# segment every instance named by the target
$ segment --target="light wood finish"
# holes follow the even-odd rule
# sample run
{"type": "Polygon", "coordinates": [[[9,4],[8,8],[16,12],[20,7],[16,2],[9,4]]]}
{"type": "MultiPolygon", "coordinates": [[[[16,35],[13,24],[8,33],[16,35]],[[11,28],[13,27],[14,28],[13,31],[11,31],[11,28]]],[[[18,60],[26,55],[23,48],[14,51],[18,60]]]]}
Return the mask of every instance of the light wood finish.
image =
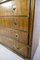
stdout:
{"type": "MultiPolygon", "coordinates": [[[[8,9],[3,7],[3,6],[0,6],[0,43],[4,44],[5,46],[9,47],[12,50],[20,54],[20,55],[24,56],[25,58],[30,58],[31,57],[31,47],[30,46],[32,44],[32,41],[31,38],[32,38],[33,16],[34,15],[34,0],[15,0],[15,6],[16,6],[15,11],[13,10],[12,5],[11,8],[9,8],[8,9]],[[29,25],[29,20],[30,20],[30,26],[28,26],[29,25]],[[31,6],[30,6],[30,1],[31,1],[31,6]],[[28,37],[28,32],[29,32],[29,37],[28,37]],[[28,27],[31,28],[28,30],[28,27]],[[31,11],[30,11],[30,8],[31,8],[31,11]],[[29,16],[29,13],[30,13],[30,16],[29,16]],[[31,18],[29,19],[29,17],[31,18]],[[28,38],[30,39],[28,40],[28,38]],[[26,47],[29,46],[29,47],[26,47]],[[30,6],[30,7],[29,6],[30,6]],[[30,11],[30,12],[29,11],[30,11]]],[[[12,4],[13,4],[13,1],[12,1],[12,4]]]]}
{"type": "Polygon", "coordinates": [[[4,27],[17,29],[21,30],[28,31],[28,18],[26,17],[18,17],[12,18],[8,18],[4,17],[6,18],[0,18],[0,27],[4,27]]]}
{"type": "Polygon", "coordinates": [[[19,15],[23,14],[21,15],[27,15],[28,17],[29,11],[29,0],[23,0],[25,1],[21,0],[16,0],[16,12],[17,10],[16,14],[21,14],[19,15]]]}
{"type": "Polygon", "coordinates": [[[11,15],[27,15],[28,17],[29,13],[29,0],[23,0],[25,1],[21,0],[15,0],[15,5],[13,0],[12,2],[13,6],[12,4],[11,8],[8,9],[3,7],[4,6],[0,6],[0,16],[11,15]],[[14,4],[16,7],[15,12],[13,9],[14,4]]]}
{"type": "Polygon", "coordinates": [[[12,30],[8,29],[10,30],[6,29],[0,29],[0,34],[2,34],[12,39],[16,39],[14,40],[18,41],[27,45],[28,43],[28,32],[23,32],[16,30],[12,30]]]}

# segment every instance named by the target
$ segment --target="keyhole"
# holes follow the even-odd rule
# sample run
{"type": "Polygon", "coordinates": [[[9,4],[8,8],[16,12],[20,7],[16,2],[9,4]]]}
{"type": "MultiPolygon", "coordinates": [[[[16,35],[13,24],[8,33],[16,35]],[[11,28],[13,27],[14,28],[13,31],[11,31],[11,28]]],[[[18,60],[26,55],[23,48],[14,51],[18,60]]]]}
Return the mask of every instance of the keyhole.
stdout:
{"type": "Polygon", "coordinates": [[[18,50],[20,49],[18,48],[17,48],[18,50]]]}
{"type": "Polygon", "coordinates": [[[18,38],[18,34],[16,34],[16,38],[18,38]]]}
{"type": "Polygon", "coordinates": [[[17,8],[13,8],[14,12],[16,9],[17,8]]]}
{"type": "Polygon", "coordinates": [[[15,25],[18,25],[16,24],[18,23],[14,22],[15,25]]]}

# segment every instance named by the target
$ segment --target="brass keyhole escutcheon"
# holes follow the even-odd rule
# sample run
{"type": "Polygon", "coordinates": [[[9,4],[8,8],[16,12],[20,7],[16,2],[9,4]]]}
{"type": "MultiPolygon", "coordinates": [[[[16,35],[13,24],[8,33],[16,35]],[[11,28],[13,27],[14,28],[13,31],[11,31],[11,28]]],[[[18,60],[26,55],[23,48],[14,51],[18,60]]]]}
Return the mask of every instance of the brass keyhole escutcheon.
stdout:
{"type": "Polygon", "coordinates": [[[16,48],[19,50],[21,48],[16,48]]]}
{"type": "Polygon", "coordinates": [[[18,25],[16,24],[18,23],[14,22],[15,25],[18,25]]]}
{"type": "Polygon", "coordinates": [[[17,10],[15,9],[17,8],[13,8],[13,11],[17,10]]]}
{"type": "Polygon", "coordinates": [[[18,38],[18,34],[16,34],[16,38],[18,38]]]}

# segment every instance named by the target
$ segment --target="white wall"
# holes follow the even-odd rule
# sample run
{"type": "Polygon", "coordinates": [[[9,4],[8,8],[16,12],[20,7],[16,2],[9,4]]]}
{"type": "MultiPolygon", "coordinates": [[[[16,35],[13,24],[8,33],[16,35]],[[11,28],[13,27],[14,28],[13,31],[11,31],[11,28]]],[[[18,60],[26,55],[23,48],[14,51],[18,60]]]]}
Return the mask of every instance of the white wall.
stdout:
{"type": "Polygon", "coordinates": [[[35,12],[34,25],[33,35],[32,48],[32,56],[31,56],[33,60],[33,57],[38,46],[39,42],[40,29],[40,0],[36,0],[35,7],[35,12]]]}

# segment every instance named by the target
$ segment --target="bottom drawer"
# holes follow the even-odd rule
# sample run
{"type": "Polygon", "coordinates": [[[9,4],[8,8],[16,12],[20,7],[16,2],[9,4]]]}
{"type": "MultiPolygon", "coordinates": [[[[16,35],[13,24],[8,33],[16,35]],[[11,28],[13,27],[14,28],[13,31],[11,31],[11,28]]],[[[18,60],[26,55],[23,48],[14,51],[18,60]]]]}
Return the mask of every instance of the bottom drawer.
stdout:
{"type": "Polygon", "coordinates": [[[1,37],[0,42],[11,49],[12,50],[16,52],[18,53],[16,54],[20,54],[18,55],[22,56],[26,58],[31,56],[29,56],[30,54],[29,50],[26,45],[22,44],[21,43],[11,39],[4,36],[0,36],[1,37]]]}

